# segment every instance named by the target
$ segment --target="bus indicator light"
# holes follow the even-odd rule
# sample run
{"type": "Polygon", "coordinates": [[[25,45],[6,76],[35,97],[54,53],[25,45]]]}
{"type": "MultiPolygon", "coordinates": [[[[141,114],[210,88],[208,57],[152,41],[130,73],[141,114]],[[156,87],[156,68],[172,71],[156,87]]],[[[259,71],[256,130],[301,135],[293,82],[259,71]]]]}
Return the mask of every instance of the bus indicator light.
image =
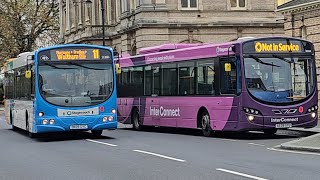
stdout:
{"type": "Polygon", "coordinates": [[[299,112],[302,113],[304,109],[301,105],[298,109],[299,112]]]}

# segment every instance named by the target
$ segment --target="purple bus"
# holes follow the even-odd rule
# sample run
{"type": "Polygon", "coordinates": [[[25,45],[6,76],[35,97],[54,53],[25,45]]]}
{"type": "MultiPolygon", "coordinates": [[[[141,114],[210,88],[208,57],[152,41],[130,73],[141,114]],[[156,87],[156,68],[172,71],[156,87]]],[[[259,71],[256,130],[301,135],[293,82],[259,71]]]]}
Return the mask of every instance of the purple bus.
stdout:
{"type": "Polygon", "coordinates": [[[118,86],[118,118],[121,123],[132,123],[134,129],[139,130],[146,126],[156,126],[201,129],[205,136],[210,136],[216,131],[239,131],[260,130],[269,134],[274,134],[279,129],[295,127],[311,128],[317,125],[317,119],[318,99],[314,48],[312,43],[304,40],[286,37],[269,37],[265,38],[247,38],[221,44],[170,44],[142,49],[139,55],[126,57],[118,59],[117,88],[118,86]]]}

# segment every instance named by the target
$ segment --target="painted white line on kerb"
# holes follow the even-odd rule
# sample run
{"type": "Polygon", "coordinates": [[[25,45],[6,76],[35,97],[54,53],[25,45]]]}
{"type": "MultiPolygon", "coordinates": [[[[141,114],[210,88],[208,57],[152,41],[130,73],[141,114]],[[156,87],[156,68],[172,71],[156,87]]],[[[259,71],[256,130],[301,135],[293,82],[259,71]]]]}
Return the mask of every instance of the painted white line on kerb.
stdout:
{"type": "Polygon", "coordinates": [[[254,143],[247,143],[250,145],[260,146],[264,146],[266,145],[254,143]]]}
{"type": "Polygon", "coordinates": [[[246,174],[238,172],[225,169],[220,168],[216,168],[217,171],[221,171],[232,174],[240,176],[249,178],[257,180],[269,180],[264,178],[259,177],[246,174]]]}
{"type": "Polygon", "coordinates": [[[110,146],[115,147],[119,145],[116,145],[108,143],[97,141],[89,139],[86,139],[86,141],[88,141],[96,143],[110,146]]]}
{"type": "Polygon", "coordinates": [[[279,149],[271,148],[267,148],[268,150],[281,152],[286,153],[302,154],[305,155],[315,155],[320,156],[320,154],[319,153],[305,152],[295,151],[289,150],[279,149]]]}
{"type": "Polygon", "coordinates": [[[137,152],[151,155],[156,156],[163,158],[172,160],[180,162],[186,162],[186,160],[179,159],[163,155],[150,152],[139,150],[134,150],[132,151],[137,152]]]}

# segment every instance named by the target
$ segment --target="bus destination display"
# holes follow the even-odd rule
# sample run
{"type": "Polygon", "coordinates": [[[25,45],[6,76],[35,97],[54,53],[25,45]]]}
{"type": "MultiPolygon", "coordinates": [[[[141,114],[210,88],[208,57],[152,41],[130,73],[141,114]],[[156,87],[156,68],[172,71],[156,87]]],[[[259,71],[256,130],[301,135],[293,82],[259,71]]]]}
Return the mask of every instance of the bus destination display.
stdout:
{"type": "Polygon", "coordinates": [[[46,61],[50,60],[51,61],[60,61],[79,60],[109,60],[111,59],[111,55],[110,51],[104,49],[100,49],[92,48],[94,49],[87,48],[83,48],[75,47],[77,48],[59,49],[55,49],[41,52],[39,55],[40,60],[46,61]]]}
{"type": "Polygon", "coordinates": [[[274,38],[276,39],[269,39],[265,40],[263,39],[256,41],[250,41],[245,43],[243,47],[243,53],[304,53],[304,52],[308,53],[312,52],[312,47],[311,43],[305,41],[301,41],[289,39],[278,39],[274,38]]]}

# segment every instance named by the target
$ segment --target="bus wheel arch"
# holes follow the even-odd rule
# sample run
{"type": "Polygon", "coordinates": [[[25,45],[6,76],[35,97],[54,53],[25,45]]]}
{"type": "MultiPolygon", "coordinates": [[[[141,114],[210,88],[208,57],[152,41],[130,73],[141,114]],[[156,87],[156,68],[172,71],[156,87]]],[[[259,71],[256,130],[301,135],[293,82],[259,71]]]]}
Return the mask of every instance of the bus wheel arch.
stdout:
{"type": "Polygon", "coordinates": [[[133,129],[136,130],[142,130],[142,123],[140,117],[140,115],[138,107],[136,107],[136,106],[132,108],[131,115],[131,122],[133,126],[133,129]]]}
{"type": "Polygon", "coordinates": [[[197,117],[197,127],[202,129],[202,132],[204,136],[208,137],[212,136],[214,132],[211,127],[210,122],[210,115],[208,111],[205,107],[201,107],[198,112],[197,117]]]}

